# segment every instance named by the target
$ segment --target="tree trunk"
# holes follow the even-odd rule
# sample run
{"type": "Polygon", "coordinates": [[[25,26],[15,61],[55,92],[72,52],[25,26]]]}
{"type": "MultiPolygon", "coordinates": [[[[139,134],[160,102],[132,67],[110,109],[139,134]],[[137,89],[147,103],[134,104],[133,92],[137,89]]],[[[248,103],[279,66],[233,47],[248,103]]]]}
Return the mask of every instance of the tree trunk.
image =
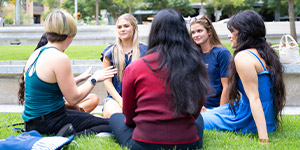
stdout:
{"type": "Polygon", "coordinates": [[[16,25],[20,25],[21,19],[21,15],[20,12],[21,14],[20,8],[21,10],[20,5],[20,0],[16,0],[16,25]]]}
{"type": "Polygon", "coordinates": [[[297,37],[296,33],[295,22],[294,5],[294,0],[290,0],[288,1],[289,5],[289,11],[288,9],[289,13],[290,29],[291,36],[297,41],[297,37]]]}
{"type": "Polygon", "coordinates": [[[218,6],[214,6],[215,18],[215,22],[219,21],[217,20],[218,18],[217,19],[218,11],[218,6]]]}
{"type": "Polygon", "coordinates": [[[129,3],[129,14],[132,14],[132,9],[131,11],[132,7],[132,0],[130,0],[129,3]]]}
{"type": "MultiPolygon", "coordinates": [[[[99,25],[99,2],[100,1],[96,0],[96,25],[99,25]]],[[[103,17],[103,16],[102,15],[102,17],[103,17]]]]}
{"type": "Polygon", "coordinates": [[[2,14],[3,16],[2,11],[2,0],[0,0],[0,15],[1,19],[3,17],[2,14]]]}
{"type": "Polygon", "coordinates": [[[0,16],[1,20],[0,23],[0,27],[4,26],[3,25],[3,21],[4,17],[3,19],[2,5],[2,0],[0,0],[0,16]]]}
{"type": "Polygon", "coordinates": [[[203,5],[204,1],[205,0],[201,0],[201,6],[199,14],[202,15],[204,15],[204,3],[203,5]]]}

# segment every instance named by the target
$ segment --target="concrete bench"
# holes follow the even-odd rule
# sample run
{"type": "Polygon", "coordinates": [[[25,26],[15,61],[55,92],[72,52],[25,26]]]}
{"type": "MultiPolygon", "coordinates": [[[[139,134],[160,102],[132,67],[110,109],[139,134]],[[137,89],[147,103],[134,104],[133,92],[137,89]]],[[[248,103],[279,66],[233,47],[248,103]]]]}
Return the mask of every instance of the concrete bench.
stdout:
{"type": "MultiPolygon", "coordinates": [[[[18,79],[22,73],[24,65],[25,65],[26,61],[0,61],[0,104],[17,104],[18,100],[17,96],[18,88],[19,88],[18,79]]],[[[285,72],[284,75],[284,80],[286,87],[287,101],[286,106],[295,106],[300,107],[300,64],[295,64],[293,65],[284,65],[285,72]]],[[[93,66],[92,72],[98,69],[102,69],[102,64],[100,60],[71,60],[72,72],[77,75],[85,71],[89,66],[93,66]]],[[[103,104],[103,101],[107,94],[105,89],[103,83],[101,83],[96,85],[92,92],[98,95],[100,99],[100,104],[103,104]]]]}

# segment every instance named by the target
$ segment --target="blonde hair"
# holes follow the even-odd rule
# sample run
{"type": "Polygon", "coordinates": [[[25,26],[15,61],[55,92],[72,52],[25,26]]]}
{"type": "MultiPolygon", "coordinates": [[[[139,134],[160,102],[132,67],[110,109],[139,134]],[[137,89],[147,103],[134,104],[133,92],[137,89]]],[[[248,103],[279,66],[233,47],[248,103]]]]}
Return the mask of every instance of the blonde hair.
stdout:
{"type": "MultiPolygon", "coordinates": [[[[116,46],[112,46],[112,54],[114,66],[118,69],[118,71],[117,75],[119,80],[122,81],[123,74],[125,66],[125,54],[122,45],[122,40],[118,35],[117,37],[117,41],[115,45],[116,46]]],[[[139,43],[138,36],[138,27],[136,18],[130,14],[123,14],[118,18],[117,22],[122,19],[124,19],[129,22],[132,26],[134,31],[133,32],[133,36],[132,40],[133,44],[132,62],[136,60],[140,57],[139,43]]]]}
{"type": "Polygon", "coordinates": [[[52,38],[48,39],[49,41],[53,42],[53,40],[56,41],[61,41],[61,38],[57,38],[58,35],[58,37],[61,36],[66,37],[68,36],[75,37],[75,36],[77,32],[77,27],[75,22],[73,18],[69,13],[62,11],[58,11],[55,11],[49,14],[45,20],[44,27],[45,27],[45,31],[47,34],[47,39],[49,34],[52,38]],[[56,39],[55,37],[56,35],[56,39]]]}

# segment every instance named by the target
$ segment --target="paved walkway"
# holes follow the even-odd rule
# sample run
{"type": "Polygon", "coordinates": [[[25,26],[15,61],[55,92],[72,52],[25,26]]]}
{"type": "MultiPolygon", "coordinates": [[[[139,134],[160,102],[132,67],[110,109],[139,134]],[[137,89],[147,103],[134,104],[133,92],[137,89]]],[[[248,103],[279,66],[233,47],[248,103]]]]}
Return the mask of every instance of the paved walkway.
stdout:
{"type": "MultiPolygon", "coordinates": [[[[15,105],[0,105],[0,112],[23,112],[24,108],[23,106],[15,105]]],[[[300,113],[300,107],[285,107],[283,110],[283,114],[286,115],[299,115],[300,113]]],[[[102,113],[102,109],[103,107],[104,106],[100,105],[91,113],[102,113]]]]}

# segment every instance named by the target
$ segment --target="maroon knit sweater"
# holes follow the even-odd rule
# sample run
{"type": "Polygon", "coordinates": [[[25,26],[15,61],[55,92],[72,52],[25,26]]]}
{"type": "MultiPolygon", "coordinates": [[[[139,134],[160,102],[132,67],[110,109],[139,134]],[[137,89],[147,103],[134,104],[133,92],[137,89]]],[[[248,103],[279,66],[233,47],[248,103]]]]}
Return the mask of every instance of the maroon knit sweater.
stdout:
{"type": "MultiPolygon", "coordinates": [[[[124,71],[123,82],[123,112],[125,116],[125,123],[130,126],[135,127],[134,129],[132,138],[137,141],[148,143],[163,144],[188,144],[197,141],[199,138],[197,134],[197,128],[194,122],[197,117],[198,117],[199,113],[192,115],[182,115],[177,118],[173,116],[173,110],[169,104],[170,99],[168,97],[165,91],[164,80],[167,77],[160,71],[152,71],[148,65],[141,59],[138,59],[130,64],[124,71]]],[[[154,53],[143,57],[147,60],[152,60],[157,57],[158,53],[154,53]]],[[[158,66],[158,62],[151,62],[150,65],[155,68],[158,66]]]]}

